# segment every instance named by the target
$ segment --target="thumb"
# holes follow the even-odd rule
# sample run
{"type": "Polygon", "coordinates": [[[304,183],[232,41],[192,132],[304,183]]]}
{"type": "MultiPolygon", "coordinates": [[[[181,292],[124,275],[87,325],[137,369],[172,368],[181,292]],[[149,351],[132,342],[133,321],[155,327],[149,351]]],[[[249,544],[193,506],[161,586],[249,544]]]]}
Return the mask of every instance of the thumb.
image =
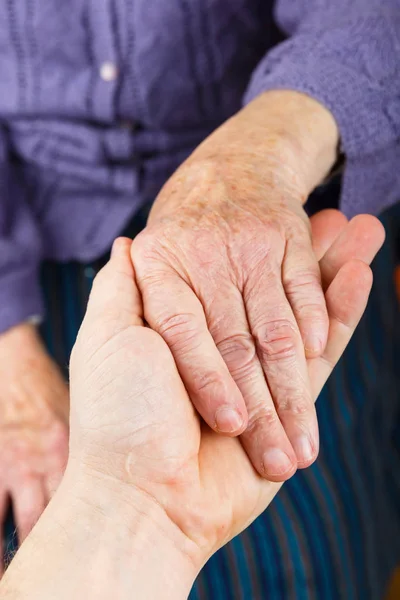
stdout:
{"type": "Polygon", "coordinates": [[[134,269],[130,256],[131,239],[126,238],[117,238],[113,245],[109,262],[99,272],[95,278],[89,299],[86,314],[78,337],[84,336],[97,339],[97,343],[102,343],[128,327],[143,325],[142,312],[142,303],[140,293],[136,285],[134,269]]]}

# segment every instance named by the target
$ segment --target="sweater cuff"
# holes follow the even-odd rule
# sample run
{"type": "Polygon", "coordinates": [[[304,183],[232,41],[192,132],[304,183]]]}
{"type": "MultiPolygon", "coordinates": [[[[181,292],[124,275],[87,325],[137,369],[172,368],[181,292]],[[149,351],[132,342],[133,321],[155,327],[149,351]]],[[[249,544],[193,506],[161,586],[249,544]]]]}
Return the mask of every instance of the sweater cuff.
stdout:
{"type": "Polygon", "coordinates": [[[42,297],[40,286],[38,270],[33,270],[28,272],[17,272],[13,271],[1,278],[0,285],[0,334],[13,327],[28,320],[34,316],[41,321],[44,316],[44,303],[42,297]]]}
{"type": "Polygon", "coordinates": [[[398,200],[400,178],[399,173],[400,148],[398,142],[400,132],[396,130],[394,117],[398,117],[399,107],[392,96],[363,72],[358,72],[326,56],[322,58],[310,48],[304,49],[300,40],[289,40],[279,46],[262,60],[254,73],[244,99],[246,104],[262,93],[269,90],[284,89],[294,90],[309,95],[328,108],[336,120],[340,133],[342,150],[345,156],[341,208],[348,217],[361,212],[378,213],[398,200]]]}

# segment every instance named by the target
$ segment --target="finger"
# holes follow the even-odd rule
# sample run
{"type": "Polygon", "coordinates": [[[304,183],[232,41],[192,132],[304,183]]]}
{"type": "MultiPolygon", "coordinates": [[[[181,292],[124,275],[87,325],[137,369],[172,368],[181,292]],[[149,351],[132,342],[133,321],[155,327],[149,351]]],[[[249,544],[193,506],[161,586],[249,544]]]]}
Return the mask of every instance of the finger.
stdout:
{"type": "Polygon", "coordinates": [[[366,307],[372,284],[372,272],[368,265],[361,261],[351,260],[342,267],[328,289],[326,295],[328,310],[330,317],[330,332],[327,346],[322,356],[309,360],[308,364],[314,399],[317,398],[323,386],[340,358],[351,338],[360,319],[366,307]]]}
{"type": "Polygon", "coordinates": [[[132,241],[127,238],[118,238],[114,243],[109,261],[97,275],[94,280],[85,315],[74,347],[71,354],[71,370],[74,370],[75,357],[81,344],[84,343],[85,347],[84,352],[86,357],[90,357],[92,353],[91,348],[95,351],[120,332],[131,326],[143,326],[141,297],[136,285],[134,271],[130,257],[130,249],[132,241]]]}
{"type": "MultiPolygon", "coordinates": [[[[258,272],[254,272],[252,278],[248,280],[244,290],[246,309],[252,333],[256,342],[257,353],[269,386],[277,413],[294,450],[299,466],[308,466],[316,458],[318,451],[318,428],[314,404],[312,399],[303,344],[291,307],[287,301],[281,281],[281,274],[278,262],[274,266],[270,257],[269,266],[258,272]],[[260,298],[265,299],[261,305],[260,298]]],[[[269,456],[265,456],[266,462],[269,456]]]]}
{"type": "MultiPolygon", "coordinates": [[[[162,336],[172,352],[183,382],[195,407],[211,428],[218,432],[230,435],[237,435],[243,431],[247,424],[247,412],[243,398],[214,342],[210,333],[202,304],[190,286],[171,267],[160,261],[149,258],[146,261],[145,271],[139,272],[136,265],[138,284],[143,298],[144,316],[150,327],[162,336]]],[[[229,311],[233,308],[225,305],[225,310],[229,311]]],[[[132,259],[135,265],[135,253],[132,259]]]]}
{"type": "Polygon", "coordinates": [[[287,240],[286,250],[282,268],[282,279],[285,292],[291,306],[301,333],[307,358],[317,356],[321,354],[326,345],[328,330],[328,317],[325,300],[321,284],[320,268],[313,250],[308,232],[298,233],[287,240]]]}
{"type": "MultiPolygon", "coordinates": [[[[316,400],[323,386],[340,358],[352,336],[366,306],[372,283],[372,273],[369,267],[363,262],[354,259],[346,263],[347,256],[344,252],[340,253],[340,248],[343,243],[348,256],[353,256],[357,259],[372,260],[383,243],[384,237],[380,223],[375,219],[370,217],[366,219],[358,217],[353,225],[342,228],[339,219],[333,225],[332,232],[326,236],[333,240],[332,246],[325,255],[325,259],[322,265],[322,274],[326,282],[331,284],[326,295],[328,312],[330,319],[330,325],[327,345],[322,356],[308,360],[308,366],[313,395],[316,400]],[[369,242],[368,249],[362,241],[365,237],[365,227],[369,228],[369,242]],[[338,229],[343,235],[335,235],[338,229]],[[330,265],[330,260],[336,262],[330,265]],[[363,231],[357,231],[359,227],[363,231]],[[338,259],[339,255],[342,263],[338,259]]],[[[326,232],[321,228],[319,232],[315,230],[316,235],[325,236],[326,232]]],[[[316,241],[323,249],[324,242],[316,241]]],[[[317,227],[324,225],[322,218],[317,227]]],[[[270,491],[266,488],[267,496],[270,491]]]]}
{"type": "Polygon", "coordinates": [[[12,497],[13,509],[17,528],[19,543],[21,544],[26,538],[40,517],[46,505],[45,496],[42,480],[38,478],[31,477],[28,479],[20,479],[15,483],[11,493],[12,497]]]}
{"type": "Polygon", "coordinates": [[[109,261],[97,275],[94,280],[85,318],[85,322],[96,322],[99,318],[103,322],[108,322],[114,325],[116,330],[132,325],[142,325],[142,305],[140,295],[136,285],[134,271],[130,256],[131,240],[127,238],[117,238],[113,245],[109,261]]]}
{"type": "Polygon", "coordinates": [[[286,479],[293,475],[297,467],[297,458],[278,416],[256,350],[254,339],[250,332],[241,292],[237,287],[230,285],[225,289],[208,287],[207,294],[210,299],[208,303],[203,299],[208,319],[209,329],[219,351],[225,362],[245,401],[248,414],[248,426],[241,436],[241,442],[254,467],[264,477],[271,481],[286,479]],[[232,307],[232,310],[226,311],[226,304],[232,307]]]}
{"type": "Polygon", "coordinates": [[[310,218],[310,222],[312,235],[312,242],[314,253],[318,261],[323,257],[327,250],[331,247],[335,240],[347,225],[348,221],[344,214],[335,209],[326,209],[317,213],[310,218]]]}
{"type": "MultiPolygon", "coordinates": [[[[314,399],[316,399],[349,341],[365,308],[372,282],[372,273],[369,267],[363,262],[353,260],[343,266],[332,283],[326,295],[328,312],[330,316],[330,330],[326,348],[322,356],[307,360],[314,399]]],[[[272,487],[267,481],[260,489],[259,501],[255,508],[256,517],[271,501],[279,489],[278,485],[272,487]]]]}
{"type": "MultiPolygon", "coordinates": [[[[185,386],[194,405],[209,426],[220,433],[238,435],[247,426],[247,411],[243,398],[214,342],[209,331],[202,304],[192,290],[178,275],[164,272],[161,276],[141,285],[145,310],[145,318],[151,328],[162,336],[170,348],[185,386]],[[164,290],[168,290],[167,298],[164,290]]],[[[225,310],[231,310],[225,304],[225,310]]]]}
{"type": "Polygon", "coordinates": [[[328,250],[320,262],[320,268],[325,290],[333,280],[336,274],[345,263],[352,259],[361,260],[369,265],[384,242],[385,236],[385,231],[383,226],[377,218],[369,215],[360,215],[353,218],[328,250]]]}
{"type": "Polygon", "coordinates": [[[352,220],[335,240],[320,262],[322,275],[325,285],[329,286],[326,295],[330,320],[329,339],[324,353],[320,358],[310,360],[308,364],[315,399],[347,345],[365,309],[368,299],[372,282],[372,274],[369,268],[365,263],[370,263],[384,242],[385,232],[380,222],[376,218],[366,215],[360,215],[352,220]]]}

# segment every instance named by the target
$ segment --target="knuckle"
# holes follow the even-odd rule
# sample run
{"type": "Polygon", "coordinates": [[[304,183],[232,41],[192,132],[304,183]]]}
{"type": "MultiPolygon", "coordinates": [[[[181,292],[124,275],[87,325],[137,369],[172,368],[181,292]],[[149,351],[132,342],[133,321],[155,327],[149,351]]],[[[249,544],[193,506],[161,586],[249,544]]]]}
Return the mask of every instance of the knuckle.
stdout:
{"type": "Polygon", "coordinates": [[[155,234],[155,230],[147,227],[137,234],[135,238],[133,239],[131,247],[131,254],[133,258],[140,257],[156,244],[157,244],[158,238],[155,234]]]}
{"type": "MultiPolygon", "coordinates": [[[[287,216],[286,223],[286,229],[289,239],[295,240],[297,244],[301,244],[305,246],[310,245],[310,234],[311,232],[310,221],[303,208],[297,205],[298,210],[294,213],[293,208],[287,216]]],[[[293,194],[290,199],[294,199],[293,194]]]]}
{"type": "Polygon", "coordinates": [[[179,353],[184,352],[190,347],[192,350],[200,333],[200,328],[195,315],[191,313],[182,313],[180,314],[175,314],[162,317],[156,322],[154,327],[158,333],[162,336],[169,346],[171,350],[179,353]]]}
{"type": "Polygon", "coordinates": [[[283,413],[292,415],[296,417],[300,417],[314,410],[314,405],[310,396],[307,392],[300,393],[292,389],[276,402],[278,413],[283,415],[283,413]]]}
{"type": "Polygon", "coordinates": [[[283,274],[283,283],[287,294],[307,294],[308,297],[311,294],[318,295],[322,295],[320,275],[318,268],[316,269],[309,269],[303,270],[293,269],[283,274]]]}
{"type": "Polygon", "coordinates": [[[254,362],[255,354],[255,346],[253,338],[250,334],[236,334],[228,337],[217,343],[217,347],[230,371],[234,373],[247,369],[254,362]]]}
{"type": "Polygon", "coordinates": [[[257,350],[262,361],[270,361],[292,359],[297,355],[298,337],[294,324],[290,321],[286,319],[280,319],[269,322],[255,332],[254,336],[256,340],[257,350]]]}
{"type": "Polygon", "coordinates": [[[258,429],[265,429],[265,427],[271,428],[278,425],[279,421],[278,415],[274,407],[263,404],[259,404],[251,408],[248,407],[248,422],[247,431],[250,432],[257,428],[258,429]]]}
{"type": "Polygon", "coordinates": [[[294,309],[295,315],[299,323],[300,328],[306,327],[313,331],[319,330],[327,327],[329,318],[326,307],[324,305],[311,303],[300,303],[295,304],[294,309]]]}
{"type": "Polygon", "coordinates": [[[218,392],[224,390],[224,384],[222,376],[216,371],[207,371],[202,373],[194,375],[191,385],[192,388],[195,393],[200,394],[204,397],[215,397],[218,392]]]}
{"type": "Polygon", "coordinates": [[[145,276],[149,262],[158,261],[165,255],[164,243],[166,242],[166,237],[162,227],[154,225],[150,227],[148,226],[137,235],[134,239],[131,246],[131,256],[133,263],[138,270],[140,277],[145,276]]]}

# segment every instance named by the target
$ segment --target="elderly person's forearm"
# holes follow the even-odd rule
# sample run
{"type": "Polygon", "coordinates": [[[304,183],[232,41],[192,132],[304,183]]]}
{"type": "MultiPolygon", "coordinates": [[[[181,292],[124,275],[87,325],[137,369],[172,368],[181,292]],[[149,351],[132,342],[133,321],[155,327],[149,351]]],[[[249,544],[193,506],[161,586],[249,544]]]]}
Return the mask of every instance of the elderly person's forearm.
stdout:
{"type": "Polygon", "coordinates": [[[273,91],[261,95],[207,138],[169,180],[154,203],[147,228],[134,242],[132,256],[144,303],[145,317],[150,326],[162,335],[172,349],[182,377],[196,407],[209,425],[221,434],[240,434],[257,472],[273,482],[288,479],[297,469],[309,466],[318,454],[318,427],[306,370],[306,358],[320,355],[325,346],[328,332],[328,319],[317,260],[312,249],[309,220],[302,207],[311,191],[327,176],[336,160],[339,134],[335,121],[327,109],[306,95],[288,91],[273,91]]]}
{"type": "Polygon", "coordinates": [[[251,167],[268,172],[268,166],[279,161],[283,173],[289,172],[293,178],[293,183],[302,193],[302,199],[304,203],[309,193],[328,175],[337,158],[339,135],[338,127],[330,111],[320,103],[307,95],[289,89],[264,92],[218,129],[192,154],[191,160],[219,159],[241,157],[251,167]]]}

